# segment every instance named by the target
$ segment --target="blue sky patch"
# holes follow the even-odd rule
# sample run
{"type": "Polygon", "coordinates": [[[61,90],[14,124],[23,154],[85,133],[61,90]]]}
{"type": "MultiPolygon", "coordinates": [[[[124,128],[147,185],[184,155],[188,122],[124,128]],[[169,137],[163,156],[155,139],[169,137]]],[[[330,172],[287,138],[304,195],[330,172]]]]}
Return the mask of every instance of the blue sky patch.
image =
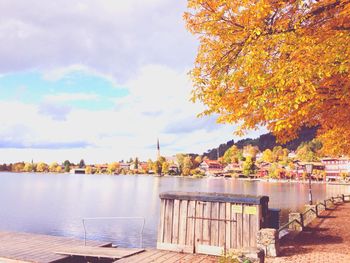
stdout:
{"type": "Polygon", "coordinates": [[[99,76],[89,75],[82,72],[77,72],[71,73],[58,80],[53,81],[44,79],[40,73],[36,72],[23,72],[25,73],[8,74],[0,77],[0,96],[1,100],[14,100],[26,103],[36,104],[54,102],[68,107],[89,109],[90,110],[97,110],[112,109],[114,106],[114,99],[129,95],[128,89],[121,87],[115,87],[112,82],[99,76]]]}

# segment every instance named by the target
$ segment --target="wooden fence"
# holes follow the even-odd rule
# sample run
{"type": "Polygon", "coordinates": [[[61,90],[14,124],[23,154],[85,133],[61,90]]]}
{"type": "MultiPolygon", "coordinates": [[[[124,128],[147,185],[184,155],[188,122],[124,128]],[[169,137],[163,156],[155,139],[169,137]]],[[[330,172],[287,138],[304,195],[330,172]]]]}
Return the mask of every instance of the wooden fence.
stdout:
{"type": "Polygon", "coordinates": [[[268,204],[269,198],[266,196],[254,196],[223,194],[207,193],[168,192],[160,194],[161,202],[160,222],[158,232],[158,237],[157,248],[181,252],[196,253],[202,253],[214,255],[219,255],[231,249],[256,248],[256,239],[258,230],[262,228],[267,222],[268,204]]]}

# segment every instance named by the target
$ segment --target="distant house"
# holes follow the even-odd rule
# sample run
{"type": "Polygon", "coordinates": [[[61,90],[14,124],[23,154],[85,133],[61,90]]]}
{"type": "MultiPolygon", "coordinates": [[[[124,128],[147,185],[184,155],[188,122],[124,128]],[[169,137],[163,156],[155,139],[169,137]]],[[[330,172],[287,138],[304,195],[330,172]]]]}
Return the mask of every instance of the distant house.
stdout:
{"type": "Polygon", "coordinates": [[[132,164],[128,163],[119,163],[120,165],[120,169],[126,171],[130,170],[130,165],[132,164]]]}
{"type": "Polygon", "coordinates": [[[167,173],[172,174],[179,174],[179,168],[177,164],[170,164],[169,167],[168,171],[170,171],[167,173]]]}
{"type": "Polygon", "coordinates": [[[226,173],[240,173],[242,172],[242,168],[240,164],[236,163],[231,163],[229,164],[223,168],[223,171],[226,173]]]}
{"type": "Polygon", "coordinates": [[[223,173],[223,165],[217,161],[215,160],[204,160],[199,166],[200,169],[207,175],[218,175],[223,173]]]}
{"type": "Polygon", "coordinates": [[[139,170],[145,171],[147,174],[148,170],[148,163],[146,162],[143,162],[139,163],[139,170]]]}
{"type": "Polygon", "coordinates": [[[346,158],[344,157],[342,158],[325,158],[321,160],[325,167],[326,178],[329,179],[336,179],[342,174],[350,175],[350,158],[346,158]]]}
{"type": "Polygon", "coordinates": [[[264,177],[268,175],[269,174],[270,166],[271,168],[271,163],[264,162],[260,162],[262,163],[258,164],[257,169],[258,167],[257,173],[257,177],[264,177]]]}

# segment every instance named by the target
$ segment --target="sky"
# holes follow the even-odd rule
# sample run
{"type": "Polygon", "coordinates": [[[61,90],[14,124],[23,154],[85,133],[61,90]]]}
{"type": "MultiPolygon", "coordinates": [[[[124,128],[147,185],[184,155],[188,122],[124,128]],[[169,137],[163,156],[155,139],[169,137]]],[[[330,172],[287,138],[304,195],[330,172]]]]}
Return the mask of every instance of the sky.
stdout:
{"type": "MultiPolygon", "coordinates": [[[[37,0],[1,0],[0,8],[0,163],[21,161],[48,162],[69,160],[76,163],[82,158],[87,163],[105,163],[138,157],[143,160],[156,159],[156,142],[159,137],[162,156],[169,156],[179,153],[202,153],[231,139],[238,140],[233,134],[234,125],[216,124],[216,116],[197,118],[197,114],[204,110],[203,106],[189,101],[192,88],[188,73],[193,65],[198,46],[196,37],[187,32],[182,16],[187,4],[185,0],[80,0],[41,1],[37,0]]],[[[264,131],[252,131],[246,136],[255,137],[264,131]]]]}

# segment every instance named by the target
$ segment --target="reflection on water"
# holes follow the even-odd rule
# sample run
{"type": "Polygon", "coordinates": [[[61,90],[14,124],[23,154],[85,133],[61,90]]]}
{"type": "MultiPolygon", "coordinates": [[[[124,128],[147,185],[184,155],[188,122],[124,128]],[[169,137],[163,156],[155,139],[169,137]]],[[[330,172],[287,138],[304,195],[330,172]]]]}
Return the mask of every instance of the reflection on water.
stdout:
{"type": "MultiPolygon", "coordinates": [[[[82,217],[145,217],[144,243],[145,247],[154,247],[156,243],[156,235],[159,211],[159,193],[165,191],[185,191],[222,192],[240,194],[267,195],[270,197],[269,207],[282,209],[282,221],[286,218],[289,211],[301,210],[303,205],[308,202],[308,185],[297,183],[272,183],[215,178],[199,179],[166,177],[136,176],[79,175],[29,174],[0,173],[0,230],[20,231],[67,236],[73,236],[81,238],[84,236],[82,217]]],[[[139,245],[140,220],[106,220],[102,221],[87,221],[87,238],[107,241],[111,241],[121,246],[135,246],[139,245]]],[[[350,187],[343,185],[312,184],[314,201],[343,193],[350,193],[350,187]]]]}

